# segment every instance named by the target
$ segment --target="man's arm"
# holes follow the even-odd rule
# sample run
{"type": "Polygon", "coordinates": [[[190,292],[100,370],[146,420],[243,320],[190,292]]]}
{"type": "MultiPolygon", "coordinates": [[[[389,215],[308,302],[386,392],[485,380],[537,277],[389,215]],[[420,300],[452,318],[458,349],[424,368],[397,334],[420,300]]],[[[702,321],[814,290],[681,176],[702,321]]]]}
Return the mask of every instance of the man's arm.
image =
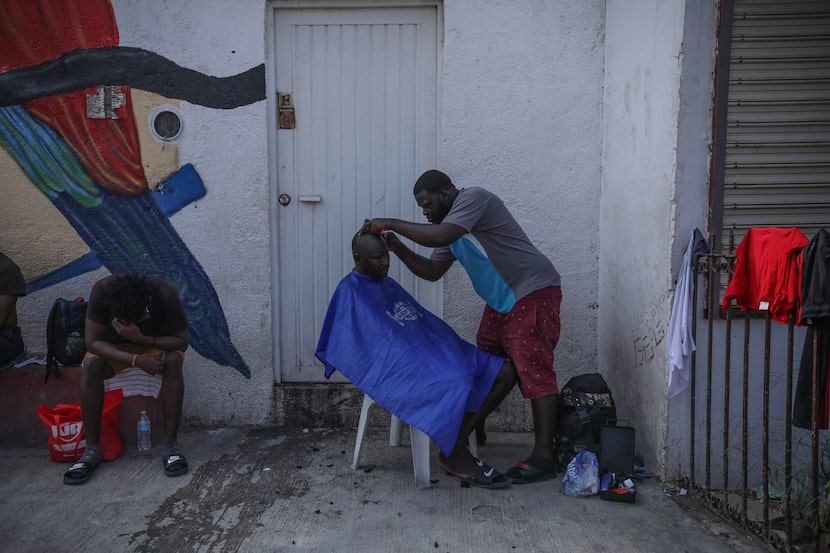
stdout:
{"type": "Polygon", "coordinates": [[[362,231],[370,231],[378,234],[384,231],[391,230],[396,232],[423,246],[430,247],[441,247],[450,245],[467,232],[463,227],[450,223],[431,224],[417,223],[395,219],[373,219],[364,224],[362,231]]]}
{"type": "Polygon", "coordinates": [[[167,351],[185,351],[189,345],[187,327],[171,335],[161,336],[150,336],[144,335],[138,326],[134,324],[126,325],[117,320],[112,320],[113,327],[118,334],[130,342],[141,345],[167,351]]]}
{"type": "Polygon", "coordinates": [[[111,343],[104,339],[107,331],[107,326],[93,321],[87,317],[85,324],[85,339],[87,350],[91,353],[106,359],[119,362],[130,365],[133,358],[133,354],[119,350],[111,343]]]}
{"type": "Polygon", "coordinates": [[[168,336],[160,336],[155,338],[155,344],[153,347],[167,351],[185,351],[189,346],[189,337],[187,328],[168,336]]]}
{"type": "MultiPolygon", "coordinates": [[[[122,351],[103,338],[107,331],[107,326],[93,321],[87,318],[85,325],[85,339],[88,351],[105,359],[122,363],[129,366],[137,366],[149,374],[156,375],[164,371],[164,356],[160,354],[133,354],[122,351]]],[[[125,325],[114,319],[112,325],[118,333],[130,342],[167,351],[183,351],[187,349],[189,340],[187,328],[167,336],[154,337],[144,335],[135,324],[125,325]]]]}
{"type": "Polygon", "coordinates": [[[396,254],[412,273],[423,279],[431,281],[436,281],[442,277],[453,263],[453,259],[443,260],[435,260],[427,258],[418,254],[409,248],[399,240],[397,236],[390,232],[383,235],[390,251],[396,254]]]}
{"type": "MultiPolygon", "coordinates": [[[[186,351],[189,342],[186,328],[167,336],[147,336],[134,324],[126,325],[114,318],[111,325],[120,336],[131,343],[168,351],[186,351]]],[[[108,327],[87,318],[86,323],[86,335],[87,349],[96,355],[115,361],[132,361],[132,354],[119,355],[124,353],[104,339],[108,327]]]]}

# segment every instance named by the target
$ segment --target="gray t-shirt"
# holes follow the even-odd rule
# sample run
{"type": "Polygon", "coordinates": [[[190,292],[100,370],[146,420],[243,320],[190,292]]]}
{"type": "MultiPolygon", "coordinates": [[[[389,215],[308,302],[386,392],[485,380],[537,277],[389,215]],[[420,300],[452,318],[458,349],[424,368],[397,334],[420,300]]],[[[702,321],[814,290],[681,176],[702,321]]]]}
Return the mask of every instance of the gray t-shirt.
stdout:
{"type": "Polygon", "coordinates": [[[437,260],[457,259],[465,268],[477,293],[494,309],[501,313],[507,313],[520,299],[533,292],[552,285],[560,285],[560,276],[549,259],[534,246],[500,199],[494,194],[482,188],[472,187],[460,190],[449,212],[444,219],[443,223],[452,223],[465,229],[468,233],[448,246],[434,249],[430,258],[437,260]]]}

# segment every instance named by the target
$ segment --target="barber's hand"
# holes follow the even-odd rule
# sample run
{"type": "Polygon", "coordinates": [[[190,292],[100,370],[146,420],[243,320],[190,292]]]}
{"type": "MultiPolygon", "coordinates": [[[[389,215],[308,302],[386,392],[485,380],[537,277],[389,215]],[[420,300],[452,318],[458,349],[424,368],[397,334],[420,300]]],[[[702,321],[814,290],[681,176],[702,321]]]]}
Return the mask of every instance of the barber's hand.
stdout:
{"type": "Polygon", "coordinates": [[[122,337],[131,342],[138,343],[143,334],[135,323],[127,325],[115,317],[111,322],[112,325],[117,334],[122,337]]]}
{"type": "Polygon", "coordinates": [[[365,220],[364,224],[360,231],[361,235],[366,232],[370,232],[376,234],[380,234],[391,229],[392,225],[392,219],[383,219],[377,218],[370,220],[365,220]]]}
{"type": "Polygon", "coordinates": [[[386,244],[389,251],[394,252],[403,245],[399,238],[395,233],[391,231],[386,231],[382,236],[386,244]]]}
{"type": "Polygon", "coordinates": [[[148,353],[144,354],[139,354],[136,358],[135,365],[137,366],[147,373],[154,376],[161,374],[165,371],[165,367],[163,361],[164,352],[156,354],[152,354],[148,353]]]}

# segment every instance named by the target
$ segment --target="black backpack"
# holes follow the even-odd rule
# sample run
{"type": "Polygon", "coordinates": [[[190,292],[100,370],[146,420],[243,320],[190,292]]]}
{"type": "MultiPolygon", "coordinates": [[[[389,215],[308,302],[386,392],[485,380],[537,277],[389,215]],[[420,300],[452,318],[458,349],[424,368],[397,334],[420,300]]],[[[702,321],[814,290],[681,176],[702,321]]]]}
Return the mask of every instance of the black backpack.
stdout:
{"type": "Polygon", "coordinates": [[[86,352],[85,337],[85,322],[88,303],[80,297],[72,301],[60,298],[55,301],[49,313],[47,324],[47,347],[46,374],[44,382],[47,382],[50,374],[60,378],[59,367],[67,365],[81,365],[86,352]]]}
{"type": "Polygon", "coordinates": [[[600,430],[603,425],[616,423],[616,408],[610,389],[600,373],[589,373],[572,377],[560,391],[560,406],[557,423],[558,445],[558,458],[561,465],[566,466],[579,451],[586,450],[599,454],[600,430]]]}

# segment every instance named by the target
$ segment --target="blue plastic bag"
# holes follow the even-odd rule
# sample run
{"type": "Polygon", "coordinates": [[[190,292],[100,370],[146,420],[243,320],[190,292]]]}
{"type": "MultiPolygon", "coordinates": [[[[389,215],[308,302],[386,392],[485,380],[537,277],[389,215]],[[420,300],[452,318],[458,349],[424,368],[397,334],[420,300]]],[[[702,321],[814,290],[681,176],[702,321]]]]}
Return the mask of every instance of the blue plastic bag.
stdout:
{"type": "Polygon", "coordinates": [[[598,461],[596,456],[592,451],[584,450],[577,453],[575,457],[570,461],[567,467],[566,473],[562,480],[563,494],[574,497],[585,497],[597,494],[599,490],[599,486],[598,461]]]}

